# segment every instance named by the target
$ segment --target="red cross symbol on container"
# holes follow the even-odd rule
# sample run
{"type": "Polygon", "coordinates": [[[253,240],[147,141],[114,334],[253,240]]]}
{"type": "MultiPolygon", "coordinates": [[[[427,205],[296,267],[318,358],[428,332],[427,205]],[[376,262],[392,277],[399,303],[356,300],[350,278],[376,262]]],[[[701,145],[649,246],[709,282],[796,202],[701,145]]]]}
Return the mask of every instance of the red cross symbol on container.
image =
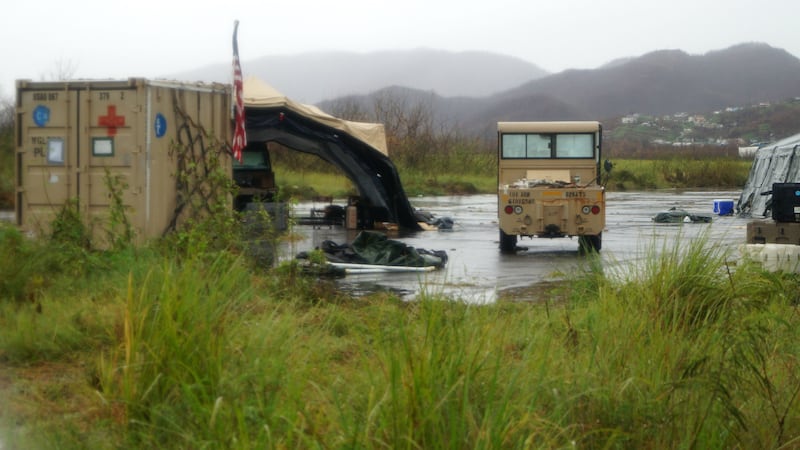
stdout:
{"type": "Polygon", "coordinates": [[[125,126],[125,116],[116,116],[116,106],[110,104],[107,108],[107,115],[103,116],[99,116],[98,121],[98,126],[105,127],[107,128],[107,136],[115,136],[117,132],[117,128],[125,126]]]}

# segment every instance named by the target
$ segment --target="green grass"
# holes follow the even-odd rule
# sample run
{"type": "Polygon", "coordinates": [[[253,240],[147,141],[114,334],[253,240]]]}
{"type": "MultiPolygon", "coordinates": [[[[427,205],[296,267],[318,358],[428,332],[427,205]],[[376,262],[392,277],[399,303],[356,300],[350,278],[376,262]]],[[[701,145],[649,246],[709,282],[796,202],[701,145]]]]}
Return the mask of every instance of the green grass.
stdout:
{"type": "MultiPolygon", "coordinates": [[[[411,197],[421,195],[463,195],[496,192],[496,174],[489,175],[468,173],[464,174],[452,173],[431,173],[414,169],[399,169],[399,175],[403,188],[407,195],[411,197]]],[[[321,196],[331,196],[335,198],[346,198],[358,193],[352,182],[343,175],[329,171],[324,172],[288,170],[283,168],[278,168],[275,175],[279,190],[285,197],[292,197],[299,200],[306,200],[321,196]]]]}
{"type": "Polygon", "coordinates": [[[429,195],[463,195],[489,193],[496,193],[497,189],[496,173],[491,175],[470,173],[431,173],[411,169],[400,171],[401,182],[408,196],[429,195]]]}
{"type": "Polygon", "coordinates": [[[292,170],[276,167],[275,172],[276,182],[282,195],[299,199],[311,199],[317,196],[332,196],[336,198],[345,198],[351,195],[357,195],[352,183],[347,177],[342,174],[331,172],[292,170]]]}
{"type": "MultiPolygon", "coordinates": [[[[614,165],[607,186],[608,191],[620,191],[677,188],[715,188],[728,189],[744,187],[753,161],[725,158],[691,160],[683,159],[640,160],[622,159],[613,161],[614,165]]],[[[437,170],[402,167],[397,169],[406,194],[411,197],[421,195],[450,195],[493,194],[497,191],[496,165],[487,165],[481,170],[459,172],[450,170],[445,166],[437,170]]],[[[330,196],[342,198],[358,194],[347,178],[339,174],[328,172],[300,172],[280,169],[276,174],[276,179],[282,191],[298,199],[310,199],[316,196],[330,196]]]]}
{"type": "Polygon", "coordinates": [[[799,318],[797,312],[799,276],[764,272],[746,261],[731,265],[731,256],[705,239],[653,242],[640,264],[606,263],[593,257],[564,284],[539,296],[543,301],[470,305],[432,293],[408,303],[385,293],[356,298],[338,292],[331,280],[307,277],[293,261],[266,270],[253,265],[238,251],[189,244],[178,254],[168,245],[113,251],[60,251],[57,265],[41,257],[54,243],[22,240],[6,227],[0,235],[1,262],[10,257],[21,264],[0,264],[0,279],[13,281],[0,297],[0,437],[7,448],[708,448],[792,448],[800,437],[799,318]]]}
{"type": "Polygon", "coordinates": [[[614,165],[608,185],[608,189],[617,191],[671,188],[738,188],[743,187],[748,178],[752,164],[751,160],[732,159],[728,158],[700,159],[693,160],[675,159],[634,160],[622,159],[613,161],[614,165]]]}

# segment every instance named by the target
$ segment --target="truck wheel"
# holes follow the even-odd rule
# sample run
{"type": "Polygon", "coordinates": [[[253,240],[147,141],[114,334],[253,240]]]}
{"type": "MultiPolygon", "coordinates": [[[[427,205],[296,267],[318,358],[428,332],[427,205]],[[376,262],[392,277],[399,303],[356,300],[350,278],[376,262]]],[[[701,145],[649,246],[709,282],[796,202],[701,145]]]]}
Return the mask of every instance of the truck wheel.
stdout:
{"type": "Polygon", "coordinates": [[[597,235],[584,235],[579,237],[579,247],[581,251],[587,253],[592,251],[596,252],[600,252],[602,245],[602,232],[597,235]]]}
{"type": "Polygon", "coordinates": [[[516,251],[517,235],[509,235],[500,230],[499,233],[499,245],[501,253],[512,253],[516,251]]]}

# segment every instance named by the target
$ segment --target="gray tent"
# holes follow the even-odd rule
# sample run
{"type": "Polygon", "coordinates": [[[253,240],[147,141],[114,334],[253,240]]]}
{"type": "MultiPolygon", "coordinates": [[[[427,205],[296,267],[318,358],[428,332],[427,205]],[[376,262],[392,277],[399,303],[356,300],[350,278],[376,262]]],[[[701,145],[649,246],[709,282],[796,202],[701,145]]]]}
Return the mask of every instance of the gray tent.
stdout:
{"type": "Polygon", "coordinates": [[[415,213],[403,189],[396,169],[388,156],[384,127],[380,124],[348,121],[334,117],[313,106],[294,102],[256,78],[247,78],[244,83],[244,100],[246,112],[246,128],[248,143],[259,142],[276,142],[295,150],[316,155],[339,168],[355,185],[370,219],[395,223],[407,229],[421,229],[415,213]]]}
{"type": "Polygon", "coordinates": [[[749,217],[764,217],[771,216],[771,194],[773,183],[800,183],[800,133],[777,142],[766,145],[758,149],[747,181],[737,204],[737,210],[740,216],[749,217]]]}

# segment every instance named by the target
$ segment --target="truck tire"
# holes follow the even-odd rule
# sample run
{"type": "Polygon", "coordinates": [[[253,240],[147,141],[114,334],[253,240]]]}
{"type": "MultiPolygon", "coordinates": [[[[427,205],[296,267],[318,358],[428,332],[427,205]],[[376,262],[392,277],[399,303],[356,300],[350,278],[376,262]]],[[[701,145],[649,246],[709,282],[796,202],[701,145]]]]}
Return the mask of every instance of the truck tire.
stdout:
{"type": "Polygon", "coordinates": [[[579,237],[579,248],[581,252],[588,253],[593,251],[599,253],[602,247],[602,232],[597,235],[583,235],[579,237]]]}
{"type": "Polygon", "coordinates": [[[516,251],[517,235],[509,235],[503,232],[502,228],[499,232],[499,245],[501,253],[512,253],[516,251]]]}

